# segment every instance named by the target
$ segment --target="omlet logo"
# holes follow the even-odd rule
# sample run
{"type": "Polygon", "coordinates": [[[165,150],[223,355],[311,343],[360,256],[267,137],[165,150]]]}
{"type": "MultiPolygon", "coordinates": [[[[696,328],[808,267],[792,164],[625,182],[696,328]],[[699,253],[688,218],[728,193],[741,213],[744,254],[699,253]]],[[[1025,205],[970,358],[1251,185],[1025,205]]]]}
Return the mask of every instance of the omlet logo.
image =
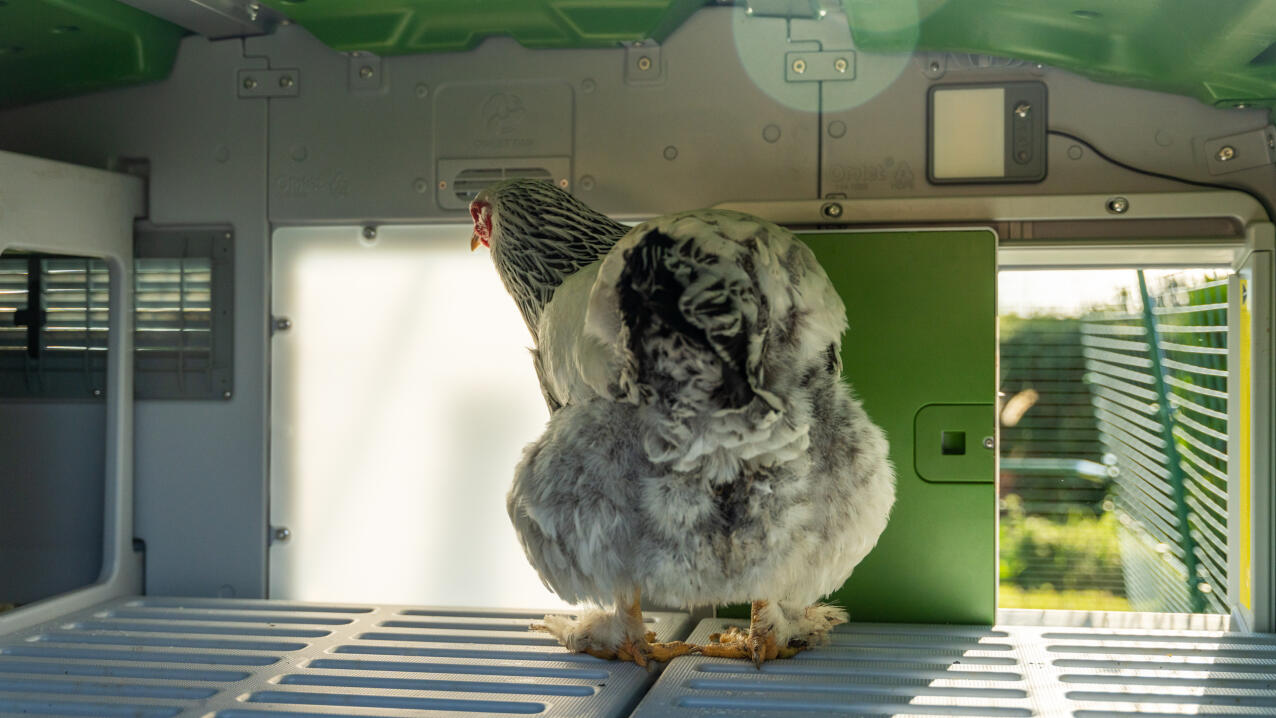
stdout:
{"type": "Polygon", "coordinates": [[[506,93],[501,93],[490,96],[483,105],[481,111],[482,119],[484,126],[490,133],[498,135],[509,135],[516,131],[521,125],[526,115],[522,99],[517,95],[506,93]]]}

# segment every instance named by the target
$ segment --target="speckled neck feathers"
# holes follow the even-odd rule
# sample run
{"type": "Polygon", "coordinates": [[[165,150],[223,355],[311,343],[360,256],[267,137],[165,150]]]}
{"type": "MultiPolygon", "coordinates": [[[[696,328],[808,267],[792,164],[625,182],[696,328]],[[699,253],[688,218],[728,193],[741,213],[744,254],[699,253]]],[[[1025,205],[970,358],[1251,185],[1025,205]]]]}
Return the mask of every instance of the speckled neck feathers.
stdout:
{"type": "Polygon", "coordinates": [[[537,339],[537,329],[542,311],[564,280],[584,267],[597,261],[628,231],[627,227],[591,209],[566,192],[546,182],[537,180],[514,180],[486,188],[475,200],[489,202],[492,207],[493,226],[491,246],[493,262],[508,291],[514,299],[533,337],[537,339]]]}

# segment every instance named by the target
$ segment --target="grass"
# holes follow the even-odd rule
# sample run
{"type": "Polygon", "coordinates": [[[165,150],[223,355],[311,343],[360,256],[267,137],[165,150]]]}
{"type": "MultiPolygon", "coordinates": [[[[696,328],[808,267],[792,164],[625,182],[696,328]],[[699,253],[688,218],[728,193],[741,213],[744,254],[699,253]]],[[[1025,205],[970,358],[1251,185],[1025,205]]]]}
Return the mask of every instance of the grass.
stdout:
{"type": "Polygon", "coordinates": [[[998,608],[1007,608],[1065,610],[1088,610],[1129,611],[1133,609],[1125,597],[1115,595],[1109,592],[1095,589],[1058,591],[1048,588],[1024,589],[1013,584],[1001,583],[998,601],[998,608]]]}

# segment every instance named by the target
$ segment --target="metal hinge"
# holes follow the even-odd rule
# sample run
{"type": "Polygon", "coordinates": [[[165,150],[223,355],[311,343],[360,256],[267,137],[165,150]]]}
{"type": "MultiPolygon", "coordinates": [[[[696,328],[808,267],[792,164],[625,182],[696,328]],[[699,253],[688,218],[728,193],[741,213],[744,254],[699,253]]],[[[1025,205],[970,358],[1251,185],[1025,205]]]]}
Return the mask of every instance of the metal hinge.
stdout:
{"type": "Polygon", "coordinates": [[[299,69],[280,69],[274,70],[268,69],[248,70],[238,70],[237,78],[238,98],[261,98],[294,97],[299,95],[300,79],[299,69]]]}

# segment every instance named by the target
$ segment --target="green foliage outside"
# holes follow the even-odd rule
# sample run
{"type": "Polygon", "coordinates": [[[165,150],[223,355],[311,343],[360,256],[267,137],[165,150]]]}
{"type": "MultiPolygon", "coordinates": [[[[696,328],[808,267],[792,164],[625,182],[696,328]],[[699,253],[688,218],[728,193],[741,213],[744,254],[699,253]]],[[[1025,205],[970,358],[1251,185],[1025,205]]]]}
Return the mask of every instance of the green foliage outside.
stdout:
{"type": "Polygon", "coordinates": [[[1072,511],[1065,519],[1025,514],[1019,496],[1010,494],[1003,501],[1005,508],[1000,525],[1000,573],[1002,584],[1000,606],[1010,608],[1056,608],[1110,610],[1128,610],[1129,606],[1119,584],[1103,577],[1121,577],[1121,561],[1117,533],[1118,521],[1113,513],[1104,513],[1098,516],[1079,509],[1072,511]]]}

